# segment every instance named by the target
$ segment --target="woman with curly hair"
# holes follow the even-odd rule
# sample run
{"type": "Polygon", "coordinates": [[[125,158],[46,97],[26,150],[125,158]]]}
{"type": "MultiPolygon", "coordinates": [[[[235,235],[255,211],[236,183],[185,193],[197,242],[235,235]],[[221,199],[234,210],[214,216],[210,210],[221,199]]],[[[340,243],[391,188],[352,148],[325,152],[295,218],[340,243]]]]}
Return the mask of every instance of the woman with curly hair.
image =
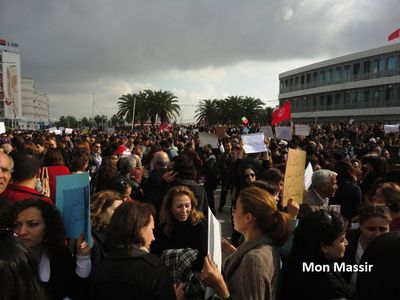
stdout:
{"type": "Polygon", "coordinates": [[[94,239],[94,243],[93,248],[91,252],[91,257],[92,263],[96,263],[102,260],[108,251],[105,245],[106,233],[106,229],[116,208],[120,206],[123,202],[120,197],[120,194],[114,191],[109,190],[105,190],[97,193],[93,195],[91,203],[91,215],[92,237],[94,239]]]}
{"type": "Polygon", "coordinates": [[[197,201],[192,191],[187,186],[176,186],[169,190],[163,201],[160,216],[160,224],[156,230],[156,239],[152,251],[160,257],[164,250],[171,249],[175,249],[190,248],[198,251],[197,258],[193,266],[194,270],[201,271],[204,257],[207,255],[207,223],[203,214],[196,209],[197,205],[197,201]]]}

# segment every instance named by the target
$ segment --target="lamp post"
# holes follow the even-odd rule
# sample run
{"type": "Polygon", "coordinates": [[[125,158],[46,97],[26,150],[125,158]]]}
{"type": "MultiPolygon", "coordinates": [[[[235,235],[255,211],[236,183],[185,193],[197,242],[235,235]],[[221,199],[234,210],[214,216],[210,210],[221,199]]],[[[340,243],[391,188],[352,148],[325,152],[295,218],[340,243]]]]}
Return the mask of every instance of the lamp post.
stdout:
{"type": "Polygon", "coordinates": [[[135,96],[134,101],[133,111],[132,122],[132,130],[134,129],[135,119],[136,102],[136,100],[137,100],[135,96]]]}

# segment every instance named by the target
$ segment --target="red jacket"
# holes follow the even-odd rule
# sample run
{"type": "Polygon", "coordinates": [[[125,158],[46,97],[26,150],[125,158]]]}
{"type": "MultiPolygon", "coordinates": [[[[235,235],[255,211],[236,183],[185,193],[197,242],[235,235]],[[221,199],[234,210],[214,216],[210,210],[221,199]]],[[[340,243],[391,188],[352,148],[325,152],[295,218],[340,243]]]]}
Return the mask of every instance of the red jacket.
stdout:
{"type": "Polygon", "coordinates": [[[51,200],[55,203],[56,199],[56,178],[57,176],[68,175],[70,174],[70,169],[69,171],[68,167],[60,165],[56,165],[58,166],[48,166],[49,183],[50,189],[50,196],[51,200]]]}
{"type": "Polygon", "coordinates": [[[54,204],[51,200],[51,199],[46,197],[32,188],[14,183],[9,183],[6,189],[1,195],[2,196],[8,200],[9,202],[13,203],[17,201],[35,198],[43,200],[48,203],[53,205],[54,204]]]}

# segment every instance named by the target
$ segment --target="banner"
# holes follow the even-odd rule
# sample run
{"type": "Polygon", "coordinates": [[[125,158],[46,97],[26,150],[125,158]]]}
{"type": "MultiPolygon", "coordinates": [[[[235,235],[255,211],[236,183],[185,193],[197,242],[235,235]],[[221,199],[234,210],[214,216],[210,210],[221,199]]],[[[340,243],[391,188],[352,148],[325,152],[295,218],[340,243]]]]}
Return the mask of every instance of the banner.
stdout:
{"type": "Polygon", "coordinates": [[[263,133],[265,138],[266,137],[272,138],[273,136],[272,127],[270,126],[261,126],[261,130],[263,133]]]}

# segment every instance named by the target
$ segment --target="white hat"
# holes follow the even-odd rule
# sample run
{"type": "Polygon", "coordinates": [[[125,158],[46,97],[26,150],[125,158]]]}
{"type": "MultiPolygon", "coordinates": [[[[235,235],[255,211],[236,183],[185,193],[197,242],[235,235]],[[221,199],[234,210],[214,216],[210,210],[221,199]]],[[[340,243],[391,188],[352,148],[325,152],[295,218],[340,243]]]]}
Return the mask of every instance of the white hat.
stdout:
{"type": "Polygon", "coordinates": [[[279,145],[286,146],[288,145],[288,142],[287,142],[283,140],[282,139],[279,143],[279,145]]]}
{"type": "Polygon", "coordinates": [[[369,142],[374,143],[376,143],[376,139],[375,138],[371,138],[369,141],[369,142]]]}

